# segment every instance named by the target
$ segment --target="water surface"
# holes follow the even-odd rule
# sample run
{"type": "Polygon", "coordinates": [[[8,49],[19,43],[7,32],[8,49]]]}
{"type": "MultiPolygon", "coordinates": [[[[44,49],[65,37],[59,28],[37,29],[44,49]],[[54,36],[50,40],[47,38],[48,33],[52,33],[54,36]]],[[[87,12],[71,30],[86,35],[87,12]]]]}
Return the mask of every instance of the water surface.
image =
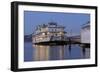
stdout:
{"type": "Polygon", "coordinates": [[[35,45],[30,42],[25,42],[24,45],[24,60],[25,62],[30,61],[39,61],[54,60],[65,60],[74,59],[72,60],[77,59],[85,59],[90,58],[90,48],[83,48],[79,46],[81,45],[77,44],[67,45],[59,46],[55,45],[57,46],[42,45],[35,45]]]}

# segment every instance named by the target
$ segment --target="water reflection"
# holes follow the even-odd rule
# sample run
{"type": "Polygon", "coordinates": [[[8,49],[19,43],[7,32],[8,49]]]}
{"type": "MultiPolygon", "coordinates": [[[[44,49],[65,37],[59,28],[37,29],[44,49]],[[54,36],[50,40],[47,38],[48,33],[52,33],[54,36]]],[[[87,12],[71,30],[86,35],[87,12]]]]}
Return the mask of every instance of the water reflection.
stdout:
{"type": "Polygon", "coordinates": [[[38,61],[49,60],[49,46],[36,45],[33,45],[34,50],[35,49],[33,53],[33,57],[35,61],[38,61]]]}
{"type": "Polygon", "coordinates": [[[90,49],[88,48],[82,47],[81,48],[79,44],[73,44],[60,46],[54,45],[56,46],[42,45],[34,45],[33,43],[32,48],[33,50],[34,48],[32,61],[39,61],[54,60],[58,60],[73,59],[81,59],[90,58],[90,49]]]}

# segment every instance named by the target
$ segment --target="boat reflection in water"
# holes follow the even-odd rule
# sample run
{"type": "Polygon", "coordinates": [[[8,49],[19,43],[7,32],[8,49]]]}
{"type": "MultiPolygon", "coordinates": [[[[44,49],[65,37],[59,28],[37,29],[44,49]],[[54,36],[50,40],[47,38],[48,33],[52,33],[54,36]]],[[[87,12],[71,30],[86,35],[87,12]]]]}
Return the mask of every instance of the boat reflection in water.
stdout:
{"type": "Polygon", "coordinates": [[[72,45],[65,45],[55,46],[41,45],[33,45],[33,50],[34,48],[33,55],[33,60],[35,61],[39,61],[54,60],[60,60],[75,59],[85,59],[90,58],[90,49],[88,48],[83,48],[78,45],[79,44],[74,45],[76,44],[72,45]]]}
{"type": "MultiPolygon", "coordinates": [[[[57,25],[57,23],[50,22],[52,23],[48,23],[48,25],[42,24],[44,25],[40,25],[36,28],[36,32],[35,30],[34,34],[32,34],[32,41],[28,42],[25,42],[24,47],[24,61],[39,61],[54,60],[62,60],[77,59],[85,59],[90,58],[90,41],[89,43],[90,39],[89,40],[86,38],[90,38],[91,37],[87,36],[86,37],[87,31],[89,35],[90,32],[89,31],[90,29],[87,29],[86,25],[84,28],[82,28],[81,38],[79,37],[70,37],[68,41],[68,36],[67,36],[63,26],[59,25],[57,25]],[[57,44],[55,45],[51,45],[53,43],[52,42],[57,44]],[[88,45],[88,48],[86,48],[87,46],[85,45],[88,45]],[[59,46],[59,42],[60,40],[60,44],[59,46]],[[88,40],[88,44],[87,41],[87,39],[88,40]],[[42,44],[44,43],[45,45],[42,44]],[[47,44],[50,43],[51,43],[51,44],[47,44]],[[79,40],[81,39],[81,41],[79,40]]],[[[89,28],[89,26],[87,27],[89,28]]]]}

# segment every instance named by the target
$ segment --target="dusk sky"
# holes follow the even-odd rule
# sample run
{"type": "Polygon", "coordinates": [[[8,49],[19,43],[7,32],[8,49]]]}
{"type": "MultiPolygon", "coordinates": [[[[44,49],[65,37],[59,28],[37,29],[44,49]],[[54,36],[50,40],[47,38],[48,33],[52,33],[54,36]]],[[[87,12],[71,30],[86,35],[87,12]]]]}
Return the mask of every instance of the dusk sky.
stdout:
{"type": "Polygon", "coordinates": [[[58,13],[54,12],[40,12],[28,11],[24,11],[24,33],[25,35],[32,34],[34,31],[34,29],[36,26],[44,23],[44,24],[52,21],[55,22],[59,23],[58,24],[58,25],[62,25],[66,27],[65,28],[66,32],[70,33],[71,31],[73,35],[74,34],[80,34],[80,30],[83,24],[84,24],[89,21],[90,21],[90,14],[76,13],[60,13],[56,12],[58,13]]]}

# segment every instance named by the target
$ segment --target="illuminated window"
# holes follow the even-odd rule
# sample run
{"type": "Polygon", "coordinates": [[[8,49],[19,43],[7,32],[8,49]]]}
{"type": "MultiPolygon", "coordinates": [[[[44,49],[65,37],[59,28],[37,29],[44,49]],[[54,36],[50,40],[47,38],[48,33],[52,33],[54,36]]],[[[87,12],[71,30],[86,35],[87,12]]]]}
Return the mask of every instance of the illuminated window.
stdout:
{"type": "Polygon", "coordinates": [[[45,33],[42,33],[42,35],[45,35],[45,33]]]}

